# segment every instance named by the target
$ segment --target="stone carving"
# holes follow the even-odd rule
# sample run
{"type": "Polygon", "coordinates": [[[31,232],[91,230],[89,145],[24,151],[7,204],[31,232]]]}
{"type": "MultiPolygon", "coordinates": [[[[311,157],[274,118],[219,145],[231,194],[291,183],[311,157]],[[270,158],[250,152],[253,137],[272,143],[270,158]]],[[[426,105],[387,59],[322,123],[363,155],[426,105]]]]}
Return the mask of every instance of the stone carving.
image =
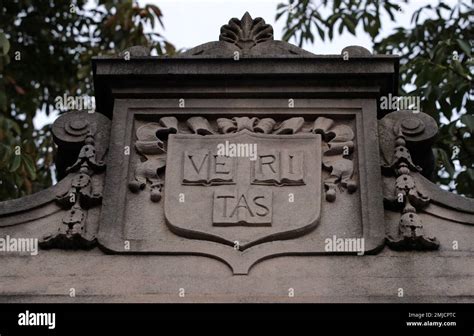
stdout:
{"type": "Polygon", "coordinates": [[[213,202],[213,213],[212,222],[214,226],[265,226],[272,226],[272,220],[273,196],[272,191],[254,188],[250,188],[245,193],[240,193],[233,190],[232,192],[219,190],[214,193],[213,202]],[[248,211],[238,211],[244,209],[248,211]]]}
{"type": "Polygon", "coordinates": [[[315,56],[314,54],[283,41],[277,41],[273,39],[273,28],[261,18],[257,18],[253,19],[247,11],[241,19],[233,18],[227,24],[222,26],[220,32],[219,41],[209,42],[190,49],[176,56],[180,58],[197,57],[203,56],[220,57],[232,59],[236,57],[236,51],[239,57],[252,57],[258,55],[268,55],[293,57],[296,56],[315,56]]]}
{"type": "Polygon", "coordinates": [[[268,134],[250,131],[261,121],[256,118],[239,117],[225,120],[220,119],[218,128],[229,130],[236,128],[229,134],[214,133],[211,123],[202,117],[194,117],[186,122],[191,129],[192,134],[181,132],[170,136],[167,144],[166,187],[169,192],[165,193],[164,212],[168,228],[177,235],[196,240],[208,240],[231,246],[238,242],[239,250],[244,250],[261,243],[283,239],[290,239],[305,235],[315,228],[319,221],[321,204],[321,136],[309,132],[294,134],[268,134]],[[235,145],[253,145],[257,148],[255,159],[233,153],[228,156],[219,155],[218,148],[226,142],[235,145]],[[297,197],[297,201],[288,201],[288,197],[297,197]]]}
{"type": "Polygon", "coordinates": [[[233,18],[230,20],[228,24],[221,27],[221,32],[219,38],[220,41],[224,41],[235,44],[241,49],[249,49],[259,43],[264,42],[269,40],[273,40],[273,28],[269,25],[261,18],[253,19],[247,11],[240,20],[233,18]]]}
{"type": "Polygon", "coordinates": [[[240,19],[237,27],[224,28],[226,40],[206,43],[176,57],[150,57],[146,49],[132,47],[119,58],[100,57],[93,60],[97,113],[67,113],[56,121],[52,129],[58,147],[57,164],[60,183],[36,194],[0,203],[0,237],[27,238],[54,232],[51,239],[42,242],[42,247],[83,248],[93,247],[94,237],[104,255],[42,253],[40,257],[2,256],[2,293],[5,300],[58,300],[57,279],[87,283],[79,300],[133,301],[176,300],[176,287],[191,289],[186,301],[289,301],[286,288],[296,288],[296,299],[306,301],[390,301],[393,290],[383,295],[383,287],[393,288],[394,279],[399,279],[412,301],[469,300],[472,287],[471,265],[473,250],[474,200],[441,190],[429,180],[432,157],[429,145],[437,131],[435,121],[426,114],[378,109],[377,96],[397,95],[399,59],[394,55],[370,55],[364,48],[346,47],[341,55],[314,55],[285,42],[268,39],[264,23],[240,19]],[[218,144],[226,143],[257,143],[257,159],[214,155],[218,144]],[[437,240],[426,237],[423,230],[446,244],[457,242],[442,252],[392,254],[380,253],[386,244],[398,249],[435,248],[437,240]],[[113,282],[124,268],[134,269],[119,283],[113,282]],[[85,146],[94,146],[96,158],[84,154],[85,146]],[[113,131],[109,137],[106,116],[113,117],[113,131]],[[296,108],[288,108],[288,97],[296,97],[296,108]],[[186,99],[186,107],[176,104],[178,96],[186,99]],[[361,252],[378,256],[352,256],[361,252]],[[107,165],[107,174],[103,173],[102,159],[107,165]],[[103,179],[104,197],[99,206],[103,179]],[[134,62],[125,60],[127,52],[134,62]],[[382,207],[382,185],[385,201],[382,207]]]}
{"type": "Polygon", "coordinates": [[[91,113],[87,111],[71,111],[60,116],[54,123],[52,129],[54,139],[58,147],[58,157],[62,161],[56,161],[59,176],[72,175],[70,187],[58,193],[55,200],[58,205],[67,211],[57,231],[44,236],[39,243],[40,247],[44,249],[58,248],[63,249],[91,249],[97,244],[95,227],[87,227],[92,224],[96,226],[88,216],[88,210],[99,206],[102,201],[103,177],[101,173],[105,170],[104,159],[109,138],[110,122],[108,118],[98,113],[91,113]],[[75,158],[71,153],[76,153],[75,158]]]}
{"type": "Polygon", "coordinates": [[[262,133],[266,134],[270,134],[273,130],[274,126],[276,122],[272,118],[267,118],[259,119],[255,117],[250,118],[248,117],[235,117],[231,119],[225,118],[221,118],[217,119],[218,129],[220,133],[225,134],[239,132],[246,129],[252,132],[262,133]]]}
{"type": "Polygon", "coordinates": [[[393,161],[393,150],[397,134],[394,133],[393,129],[400,129],[407,142],[407,147],[415,164],[422,168],[421,174],[429,178],[434,167],[434,160],[431,146],[438,132],[438,128],[435,120],[427,114],[423,113],[416,113],[406,110],[401,110],[396,112],[390,113],[383,118],[379,123],[379,140],[381,151],[382,166],[390,165],[393,161]]]}
{"type": "Polygon", "coordinates": [[[350,194],[357,190],[357,185],[353,177],[354,172],[353,163],[350,157],[354,150],[354,144],[353,142],[354,134],[351,128],[346,125],[335,125],[334,120],[324,117],[318,117],[315,121],[312,130],[313,133],[322,135],[326,142],[326,147],[323,152],[323,166],[330,171],[330,176],[325,179],[324,183],[326,191],[326,201],[333,202],[336,198],[336,189],[339,183],[343,187],[347,189],[350,194]]]}
{"type": "Polygon", "coordinates": [[[136,151],[141,155],[145,157],[146,161],[138,163],[134,173],[134,179],[128,183],[130,191],[137,193],[145,189],[148,182],[150,185],[150,198],[152,202],[159,202],[161,198],[164,181],[160,175],[163,172],[166,165],[166,151],[164,141],[170,133],[177,133],[177,119],[174,117],[164,117],[159,120],[159,123],[149,123],[140,127],[136,132],[137,140],[135,144],[136,151]]]}
{"type": "MultiPolygon", "coordinates": [[[[265,134],[288,135],[308,132],[321,135],[324,141],[323,150],[323,167],[329,171],[330,175],[325,180],[326,200],[330,202],[336,201],[336,187],[346,188],[350,194],[357,190],[357,185],[353,177],[354,173],[353,163],[350,157],[354,150],[354,133],[348,125],[336,125],[333,119],[322,117],[318,117],[310,128],[304,128],[305,120],[301,117],[290,118],[278,123],[272,118],[243,117],[221,118],[216,119],[217,127],[216,131],[206,118],[198,116],[187,119],[186,124],[191,132],[198,135],[227,134],[237,133],[246,130],[257,133],[265,134]]],[[[178,127],[178,120],[173,117],[165,117],[160,119],[159,123],[149,123],[140,127],[137,131],[137,140],[135,145],[137,152],[145,156],[147,160],[138,164],[133,181],[129,182],[129,188],[132,192],[136,193],[145,188],[147,180],[150,184],[151,201],[158,202],[161,198],[161,191],[165,182],[160,176],[166,165],[166,152],[164,140],[171,134],[177,133],[178,127]]],[[[186,175],[182,183],[203,185],[210,184],[233,184],[232,180],[215,179],[211,176],[193,175],[192,170],[186,168],[196,164],[193,160],[197,158],[202,166],[212,159],[212,154],[203,152],[199,153],[195,152],[186,154],[184,160],[186,175]]],[[[302,177],[295,177],[299,174],[293,174],[293,177],[285,176],[274,176],[268,179],[261,177],[256,174],[253,179],[255,184],[272,185],[299,185],[304,184],[302,177]]],[[[273,157],[276,153],[272,153],[269,158],[278,162],[286,160],[289,156],[273,157]]],[[[290,156],[291,160],[302,161],[301,153],[290,156]]]]}
{"type": "Polygon", "coordinates": [[[427,115],[419,113],[413,113],[409,111],[393,112],[389,118],[396,120],[392,125],[392,130],[395,136],[394,147],[391,163],[383,165],[382,167],[385,174],[395,174],[395,178],[394,194],[384,198],[392,207],[401,209],[402,214],[399,223],[399,237],[388,236],[386,240],[389,247],[395,250],[431,250],[438,249],[439,243],[436,238],[430,238],[425,236],[421,219],[417,213],[417,209],[422,209],[429,204],[430,198],[422,193],[418,188],[412,175],[412,172],[418,173],[422,171],[422,168],[414,164],[407,146],[406,137],[413,136],[419,136],[424,132],[425,126],[423,119],[427,119],[427,115]]]}
{"type": "Polygon", "coordinates": [[[39,245],[45,249],[52,248],[75,249],[88,249],[96,246],[96,239],[95,234],[86,234],[85,225],[86,211],[90,208],[100,204],[102,199],[102,181],[97,179],[94,174],[102,172],[105,168],[105,164],[101,161],[97,161],[93,135],[90,131],[86,136],[84,145],[81,149],[76,162],[65,171],[69,174],[74,174],[70,188],[66,193],[57,195],[56,201],[64,208],[68,210],[61,222],[65,225],[61,225],[58,232],[44,236],[39,245]]]}
{"type": "Polygon", "coordinates": [[[117,56],[121,58],[128,59],[132,57],[143,57],[150,56],[151,52],[150,48],[146,46],[136,45],[138,46],[132,46],[120,52],[117,56]]]}
{"type": "Polygon", "coordinates": [[[191,131],[195,134],[202,135],[206,135],[213,134],[212,128],[207,119],[203,117],[197,116],[196,117],[192,117],[187,120],[187,125],[191,131]]]}
{"type": "Polygon", "coordinates": [[[342,49],[341,54],[344,57],[351,57],[349,58],[358,57],[371,57],[373,56],[371,52],[367,49],[361,46],[353,45],[346,47],[342,49]]]}

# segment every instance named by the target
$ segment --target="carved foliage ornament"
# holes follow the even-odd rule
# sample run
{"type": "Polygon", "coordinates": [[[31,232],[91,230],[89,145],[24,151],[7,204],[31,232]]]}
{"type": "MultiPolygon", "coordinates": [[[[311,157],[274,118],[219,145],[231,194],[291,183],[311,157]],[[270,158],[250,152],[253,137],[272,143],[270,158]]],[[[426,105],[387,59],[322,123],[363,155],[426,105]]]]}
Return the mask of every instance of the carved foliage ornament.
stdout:
{"type": "Polygon", "coordinates": [[[270,56],[274,57],[289,56],[299,56],[310,57],[315,55],[311,53],[284,41],[278,41],[274,39],[272,26],[268,24],[261,18],[257,18],[253,19],[247,11],[241,19],[233,18],[226,24],[222,26],[220,30],[219,41],[210,42],[199,45],[175,56],[187,58],[192,57],[204,57],[209,56],[219,58],[236,58],[236,52],[243,57],[249,57],[270,56]]]}
{"type": "Polygon", "coordinates": [[[177,133],[178,125],[178,120],[174,117],[162,117],[158,123],[149,123],[139,128],[136,133],[137,139],[135,146],[138,153],[145,157],[145,161],[138,164],[134,173],[134,179],[129,182],[129,188],[132,192],[137,193],[145,189],[147,183],[150,184],[150,200],[153,202],[159,202],[161,199],[164,181],[160,176],[164,171],[166,164],[166,151],[164,142],[170,133],[177,133]]]}
{"type": "Polygon", "coordinates": [[[261,18],[253,19],[247,11],[240,20],[236,18],[232,18],[229,23],[221,27],[221,30],[219,40],[234,44],[241,49],[249,49],[259,43],[264,42],[269,40],[273,40],[273,28],[269,25],[261,18]]]}
{"type": "Polygon", "coordinates": [[[39,245],[45,249],[52,248],[75,249],[86,249],[94,247],[96,243],[95,235],[87,235],[85,230],[86,210],[101,203],[102,199],[102,181],[96,178],[95,173],[102,172],[105,168],[105,164],[101,161],[96,161],[96,153],[93,134],[88,133],[86,137],[84,146],[81,149],[76,162],[65,171],[69,174],[73,174],[70,189],[65,193],[57,196],[56,200],[59,205],[68,210],[62,220],[62,224],[56,233],[45,235],[39,245]]]}
{"type": "Polygon", "coordinates": [[[102,174],[105,169],[105,164],[100,158],[104,158],[109,137],[110,123],[108,118],[98,113],[88,113],[88,111],[71,111],[60,116],[53,124],[53,131],[54,139],[60,150],[67,152],[76,146],[80,148],[77,157],[70,166],[65,169],[65,173],[70,180],[70,186],[66,192],[56,195],[56,202],[65,212],[57,231],[44,236],[39,243],[40,247],[44,249],[58,248],[63,249],[89,249],[95,247],[97,243],[95,228],[89,226],[98,224],[88,216],[90,209],[102,203],[103,178],[102,174]]]}
{"type": "Polygon", "coordinates": [[[439,243],[437,239],[425,236],[423,226],[421,219],[417,213],[417,209],[422,209],[429,204],[430,199],[417,188],[412,172],[418,173],[423,170],[413,163],[410,153],[406,145],[406,137],[416,136],[421,137],[426,128],[423,120],[429,118],[427,115],[420,113],[402,112],[393,112],[390,117],[397,119],[392,128],[395,140],[392,158],[392,162],[382,167],[385,174],[394,174],[396,178],[394,190],[395,195],[391,197],[385,197],[386,201],[390,202],[394,207],[401,208],[401,217],[399,223],[398,237],[393,237],[389,235],[386,240],[389,247],[395,250],[433,250],[439,248],[439,243]]]}
{"type": "Polygon", "coordinates": [[[341,187],[346,188],[350,194],[357,190],[357,185],[353,177],[354,172],[353,163],[350,157],[354,150],[354,134],[351,128],[346,125],[336,125],[332,119],[320,117],[315,120],[312,132],[317,134],[321,134],[326,141],[326,148],[323,154],[323,166],[330,171],[330,176],[326,179],[324,183],[326,190],[326,201],[333,202],[336,198],[336,186],[340,183],[341,187]]]}
{"type": "MultiPolygon", "coordinates": [[[[351,157],[354,150],[354,133],[349,126],[340,124],[336,125],[332,119],[324,117],[318,117],[309,127],[305,126],[305,120],[301,117],[295,117],[284,120],[278,123],[272,118],[243,117],[221,118],[216,119],[216,130],[205,117],[196,116],[187,119],[186,126],[192,134],[204,135],[237,133],[244,130],[264,134],[289,135],[301,133],[308,133],[321,134],[324,141],[323,146],[323,166],[330,174],[324,181],[327,201],[332,202],[336,200],[336,190],[338,186],[347,189],[350,194],[357,190],[357,184],[354,178],[354,169],[351,157]]],[[[157,122],[148,123],[138,128],[136,132],[137,139],[135,145],[137,152],[144,157],[145,161],[138,163],[134,173],[134,177],[129,183],[129,188],[132,192],[137,193],[149,186],[151,202],[160,202],[164,180],[163,175],[166,164],[166,140],[169,134],[174,134],[178,132],[178,120],[174,117],[163,117],[157,122]]]]}

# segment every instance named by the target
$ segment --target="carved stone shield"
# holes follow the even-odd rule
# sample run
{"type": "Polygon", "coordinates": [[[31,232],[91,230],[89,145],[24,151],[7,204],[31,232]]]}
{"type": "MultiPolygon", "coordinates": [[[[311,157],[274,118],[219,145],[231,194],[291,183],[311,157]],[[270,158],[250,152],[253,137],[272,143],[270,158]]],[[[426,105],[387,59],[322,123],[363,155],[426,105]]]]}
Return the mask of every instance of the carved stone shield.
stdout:
{"type": "Polygon", "coordinates": [[[165,188],[165,215],[168,226],[174,233],[188,238],[209,240],[231,245],[238,245],[241,250],[260,243],[276,240],[289,239],[303,235],[315,228],[320,217],[322,187],[321,180],[321,136],[316,134],[276,135],[260,134],[245,130],[231,135],[219,135],[175,134],[169,136],[165,188]]]}

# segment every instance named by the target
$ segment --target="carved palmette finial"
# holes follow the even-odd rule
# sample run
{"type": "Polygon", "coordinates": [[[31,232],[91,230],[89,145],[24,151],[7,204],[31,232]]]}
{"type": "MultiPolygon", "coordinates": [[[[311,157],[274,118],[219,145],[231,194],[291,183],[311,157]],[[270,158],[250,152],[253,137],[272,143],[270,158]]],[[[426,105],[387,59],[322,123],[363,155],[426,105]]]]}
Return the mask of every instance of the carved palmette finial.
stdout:
{"type": "Polygon", "coordinates": [[[253,19],[247,11],[241,19],[232,18],[227,25],[222,26],[219,40],[231,43],[236,45],[241,49],[249,49],[259,43],[264,42],[269,40],[273,40],[273,29],[271,25],[266,24],[262,18],[253,19]]]}

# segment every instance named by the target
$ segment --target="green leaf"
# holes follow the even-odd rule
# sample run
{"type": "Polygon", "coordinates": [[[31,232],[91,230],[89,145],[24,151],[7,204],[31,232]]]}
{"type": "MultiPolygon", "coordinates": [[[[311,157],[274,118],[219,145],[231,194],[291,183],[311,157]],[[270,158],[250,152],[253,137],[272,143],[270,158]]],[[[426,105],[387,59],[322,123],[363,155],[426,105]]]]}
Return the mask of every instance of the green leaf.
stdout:
{"type": "Polygon", "coordinates": [[[284,11],[280,11],[282,12],[277,12],[276,16],[275,17],[275,21],[278,21],[281,16],[286,12],[284,11]]]}
{"type": "Polygon", "coordinates": [[[83,79],[89,76],[91,72],[91,70],[90,66],[83,66],[78,70],[78,74],[77,75],[78,79],[83,79]]]}
{"type": "Polygon", "coordinates": [[[7,38],[5,34],[6,33],[0,32],[0,55],[5,56],[3,55],[7,55],[10,49],[10,43],[7,38]]]}
{"type": "Polygon", "coordinates": [[[9,163],[10,162],[10,158],[12,151],[10,147],[2,144],[1,145],[2,150],[0,151],[4,154],[1,155],[0,162],[0,168],[6,167],[9,163]]]}
{"type": "Polygon", "coordinates": [[[448,174],[452,177],[453,176],[455,171],[452,163],[445,150],[441,149],[442,148],[437,148],[436,154],[438,159],[446,170],[448,174]]]}
{"type": "Polygon", "coordinates": [[[451,10],[451,8],[443,2],[440,2],[438,5],[439,7],[447,10],[451,10]]]}
{"type": "Polygon", "coordinates": [[[468,57],[471,57],[471,46],[466,42],[460,39],[458,39],[456,40],[459,46],[468,57]]]}
{"type": "Polygon", "coordinates": [[[466,115],[461,116],[461,122],[466,125],[471,133],[473,133],[474,131],[474,115],[470,115],[464,114],[466,115]]]}
{"type": "Polygon", "coordinates": [[[344,26],[344,22],[342,20],[339,25],[338,32],[340,35],[342,34],[344,26]]]}
{"type": "Polygon", "coordinates": [[[355,35],[355,28],[356,28],[354,24],[349,18],[350,17],[345,16],[344,15],[343,20],[346,25],[346,26],[350,32],[354,35],[355,35]]]}
{"type": "Polygon", "coordinates": [[[319,25],[316,25],[318,32],[319,36],[320,36],[322,41],[324,41],[325,35],[323,29],[320,28],[319,25]]]}
{"type": "Polygon", "coordinates": [[[0,110],[5,111],[6,111],[7,105],[7,97],[4,91],[0,90],[0,110]]]}
{"type": "Polygon", "coordinates": [[[13,158],[12,162],[10,166],[10,172],[14,172],[20,167],[21,161],[21,156],[15,154],[13,158]]]}
{"type": "Polygon", "coordinates": [[[6,129],[10,130],[14,130],[15,131],[17,135],[19,135],[21,134],[21,130],[18,124],[14,121],[8,118],[6,118],[5,121],[6,129]]]}
{"type": "Polygon", "coordinates": [[[36,168],[33,162],[30,157],[25,155],[24,157],[23,155],[23,162],[27,173],[32,180],[35,180],[36,178],[36,168]]]}

